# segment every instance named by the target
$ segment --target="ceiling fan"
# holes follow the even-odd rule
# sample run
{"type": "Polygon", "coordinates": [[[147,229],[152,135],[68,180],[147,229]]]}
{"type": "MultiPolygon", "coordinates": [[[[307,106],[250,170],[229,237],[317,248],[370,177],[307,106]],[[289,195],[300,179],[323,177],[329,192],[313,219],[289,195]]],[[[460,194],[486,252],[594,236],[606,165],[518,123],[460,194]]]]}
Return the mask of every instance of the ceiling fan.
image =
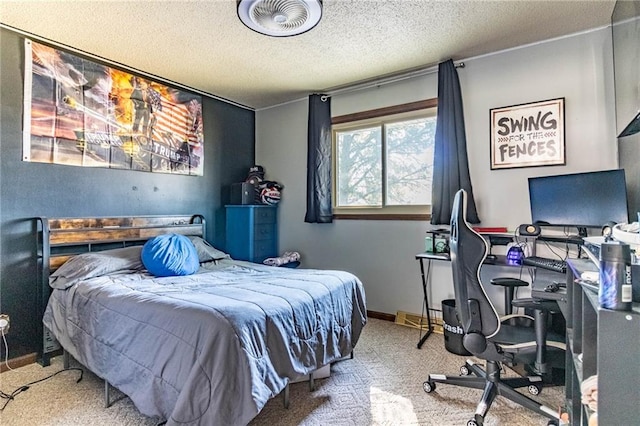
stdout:
{"type": "Polygon", "coordinates": [[[322,0],[237,0],[237,13],[242,23],[252,30],[265,35],[275,37],[286,37],[301,34],[310,30],[318,24],[322,15],[322,0]]]}

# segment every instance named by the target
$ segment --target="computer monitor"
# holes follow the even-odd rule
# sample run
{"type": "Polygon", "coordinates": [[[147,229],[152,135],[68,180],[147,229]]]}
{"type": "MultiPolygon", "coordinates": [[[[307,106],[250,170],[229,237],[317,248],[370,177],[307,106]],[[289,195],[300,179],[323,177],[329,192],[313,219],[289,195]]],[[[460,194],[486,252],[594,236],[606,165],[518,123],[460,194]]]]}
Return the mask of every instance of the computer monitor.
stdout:
{"type": "Polygon", "coordinates": [[[533,223],[549,226],[577,227],[581,235],[586,234],[586,228],[600,228],[608,222],[624,223],[628,221],[626,186],[624,169],[610,170],[529,178],[529,191],[531,214],[533,223]]]}

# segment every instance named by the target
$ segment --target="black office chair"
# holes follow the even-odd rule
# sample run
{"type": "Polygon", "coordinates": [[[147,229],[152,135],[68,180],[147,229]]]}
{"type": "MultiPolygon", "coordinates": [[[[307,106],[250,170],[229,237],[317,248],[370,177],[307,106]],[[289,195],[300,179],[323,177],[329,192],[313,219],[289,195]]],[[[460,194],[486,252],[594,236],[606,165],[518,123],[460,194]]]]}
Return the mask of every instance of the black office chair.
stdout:
{"type": "Polygon", "coordinates": [[[488,252],[486,240],[473,230],[466,221],[466,192],[460,189],[455,196],[451,220],[450,253],[457,314],[464,331],[463,346],[476,357],[486,360],[486,371],[469,359],[460,370],[461,376],[447,376],[439,374],[431,374],[423,384],[425,392],[430,393],[436,389],[436,383],[443,383],[484,390],[481,400],[477,406],[474,418],[467,422],[467,426],[482,425],[485,417],[494,399],[500,395],[550,419],[549,424],[556,424],[559,418],[556,411],[539,403],[515,390],[526,386],[531,394],[536,395],[540,392],[542,380],[539,376],[502,378],[501,373],[502,363],[516,363],[522,356],[528,363],[530,355],[536,353],[536,334],[534,328],[502,324],[499,316],[490,300],[487,296],[480,280],[480,267],[488,252]]]}

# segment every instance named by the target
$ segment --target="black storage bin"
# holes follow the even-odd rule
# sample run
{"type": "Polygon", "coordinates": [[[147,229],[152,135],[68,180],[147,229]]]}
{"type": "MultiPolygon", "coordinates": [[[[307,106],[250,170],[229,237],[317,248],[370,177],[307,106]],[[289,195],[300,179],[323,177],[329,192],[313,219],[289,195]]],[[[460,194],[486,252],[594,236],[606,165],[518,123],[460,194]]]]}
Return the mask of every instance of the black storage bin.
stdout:
{"type": "Polygon", "coordinates": [[[442,301],[442,310],[443,326],[445,345],[445,349],[450,352],[459,355],[472,355],[464,348],[463,341],[464,332],[457,318],[455,308],[455,299],[446,299],[442,301]]]}

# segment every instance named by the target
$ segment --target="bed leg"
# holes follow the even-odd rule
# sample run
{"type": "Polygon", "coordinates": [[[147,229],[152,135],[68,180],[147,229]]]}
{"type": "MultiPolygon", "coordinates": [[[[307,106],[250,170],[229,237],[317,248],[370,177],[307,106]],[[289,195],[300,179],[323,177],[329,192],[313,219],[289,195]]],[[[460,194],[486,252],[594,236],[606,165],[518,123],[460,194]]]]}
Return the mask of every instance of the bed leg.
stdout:
{"type": "Polygon", "coordinates": [[[315,389],[314,373],[313,371],[309,373],[309,388],[312,393],[315,389]]]}
{"type": "Polygon", "coordinates": [[[110,401],[109,392],[109,382],[106,380],[104,380],[105,384],[105,390],[104,388],[105,396],[105,408],[109,408],[110,404],[109,399],[110,401]]]}
{"type": "Polygon", "coordinates": [[[70,357],[69,353],[65,350],[63,350],[63,367],[64,369],[68,369],[70,366],[70,357]]]}
{"type": "Polygon", "coordinates": [[[289,408],[289,384],[287,384],[283,392],[283,398],[284,408],[287,409],[289,408]]]}
{"type": "Polygon", "coordinates": [[[354,351],[351,351],[350,355],[350,359],[353,359],[354,357],[354,351]]]}

